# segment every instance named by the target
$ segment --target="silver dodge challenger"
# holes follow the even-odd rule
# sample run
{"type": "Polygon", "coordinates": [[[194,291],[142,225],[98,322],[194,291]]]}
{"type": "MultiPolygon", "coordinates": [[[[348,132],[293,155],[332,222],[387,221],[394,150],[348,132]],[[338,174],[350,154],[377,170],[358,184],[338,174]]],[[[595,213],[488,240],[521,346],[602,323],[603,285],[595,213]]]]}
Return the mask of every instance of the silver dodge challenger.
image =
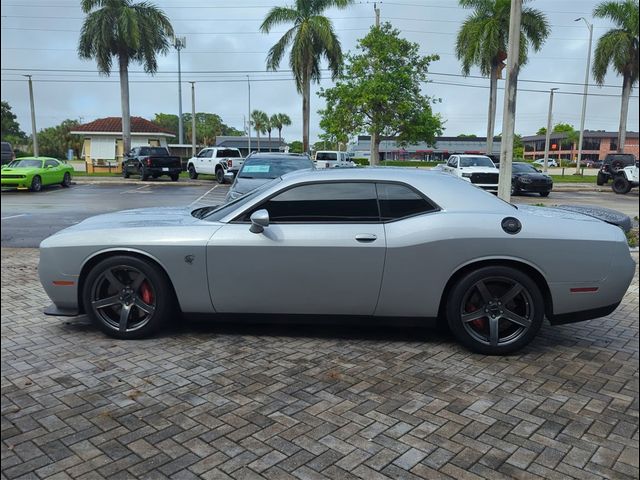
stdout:
{"type": "Polygon", "coordinates": [[[40,281],[53,303],[44,312],[53,315],[77,315],[85,313],[107,334],[124,340],[149,336],[180,314],[214,314],[341,315],[385,318],[397,323],[404,319],[425,322],[429,319],[444,320],[459,341],[472,350],[487,354],[506,354],[529,344],[546,318],[554,325],[602,317],[616,310],[632,279],[635,267],[622,229],[586,215],[549,208],[514,206],[460,179],[438,172],[403,169],[373,168],[296,172],[283,176],[223,206],[141,209],[95,216],[55,234],[40,243],[40,281]]]}

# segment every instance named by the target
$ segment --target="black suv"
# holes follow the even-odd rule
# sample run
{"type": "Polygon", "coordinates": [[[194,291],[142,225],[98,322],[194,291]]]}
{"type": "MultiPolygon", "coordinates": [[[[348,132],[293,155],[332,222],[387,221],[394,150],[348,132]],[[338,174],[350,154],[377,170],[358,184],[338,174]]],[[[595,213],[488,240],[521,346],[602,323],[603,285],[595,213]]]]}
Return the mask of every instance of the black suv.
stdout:
{"type": "Polygon", "coordinates": [[[598,186],[604,185],[615,176],[615,174],[622,170],[627,166],[635,165],[636,159],[633,154],[628,154],[616,153],[614,154],[607,154],[597,175],[597,180],[596,182],[598,186]]]}
{"type": "Polygon", "coordinates": [[[1,142],[1,161],[2,165],[4,165],[10,163],[11,161],[15,160],[15,154],[10,143],[6,142],[1,142]]]}

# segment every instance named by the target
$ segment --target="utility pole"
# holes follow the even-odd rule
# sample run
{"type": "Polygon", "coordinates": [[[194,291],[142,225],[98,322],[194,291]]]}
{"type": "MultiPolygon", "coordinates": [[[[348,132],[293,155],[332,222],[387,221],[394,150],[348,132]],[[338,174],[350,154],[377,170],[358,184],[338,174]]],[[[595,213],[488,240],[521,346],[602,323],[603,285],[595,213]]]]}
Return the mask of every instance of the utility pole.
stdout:
{"type": "Polygon", "coordinates": [[[251,154],[251,95],[250,80],[249,75],[247,75],[248,89],[248,151],[247,155],[251,154]]]}
{"type": "Polygon", "coordinates": [[[30,99],[31,118],[32,128],[32,133],[33,153],[35,157],[39,157],[39,150],[37,140],[37,135],[35,114],[34,99],[32,83],[32,75],[23,75],[28,78],[28,82],[30,99]]]}
{"type": "Polygon", "coordinates": [[[374,3],[374,9],[376,20],[376,27],[379,28],[380,26],[380,10],[377,6],[377,3],[374,3]]]}
{"type": "Polygon", "coordinates": [[[178,81],[179,103],[179,138],[178,142],[181,146],[184,142],[184,131],[182,113],[182,106],[181,73],[181,62],[180,53],[181,49],[186,48],[186,37],[175,37],[174,42],[174,46],[178,53],[178,81]]]}
{"type": "Polygon", "coordinates": [[[544,172],[548,172],[548,159],[550,143],[550,138],[552,127],[552,113],[554,92],[559,88],[550,88],[550,94],[548,112],[547,126],[545,143],[544,164],[543,168],[544,172]]]}
{"type": "Polygon", "coordinates": [[[580,170],[582,154],[583,138],[587,101],[589,77],[592,43],[593,25],[587,21],[584,17],[581,17],[574,20],[577,21],[583,20],[589,29],[589,37],[587,61],[585,73],[584,89],[583,96],[581,118],[578,148],[578,154],[576,166],[576,173],[579,174],[580,170]]]}
{"type": "Polygon", "coordinates": [[[191,137],[192,145],[192,157],[196,157],[196,116],[195,111],[196,113],[195,104],[195,81],[190,81],[191,86],[192,98],[192,133],[191,137]]]}
{"type": "Polygon", "coordinates": [[[503,118],[498,193],[499,198],[509,202],[511,195],[512,164],[513,156],[513,145],[515,126],[517,84],[520,60],[519,56],[521,21],[522,4],[523,0],[512,0],[511,3],[507,58],[507,70],[504,101],[503,118]]]}

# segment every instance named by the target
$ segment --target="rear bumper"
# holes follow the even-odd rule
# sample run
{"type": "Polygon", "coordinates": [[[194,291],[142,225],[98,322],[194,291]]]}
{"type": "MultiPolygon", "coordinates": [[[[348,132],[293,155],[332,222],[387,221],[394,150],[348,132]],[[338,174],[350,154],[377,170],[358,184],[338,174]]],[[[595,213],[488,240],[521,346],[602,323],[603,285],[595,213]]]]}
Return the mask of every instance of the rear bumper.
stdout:
{"type": "Polygon", "coordinates": [[[59,307],[52,303],[48,306],[43,309],[43,313],[47,315],[54,316],[77,316],[79,313],[78,309],[70,308],[63,308],[59,307]]]}
{"type": "Polygon", "coordinates": [[[181,173],[183,168],[179,167],[146,167],[145,170],[148,173],[152,175],[177,175],[181,173]]]}

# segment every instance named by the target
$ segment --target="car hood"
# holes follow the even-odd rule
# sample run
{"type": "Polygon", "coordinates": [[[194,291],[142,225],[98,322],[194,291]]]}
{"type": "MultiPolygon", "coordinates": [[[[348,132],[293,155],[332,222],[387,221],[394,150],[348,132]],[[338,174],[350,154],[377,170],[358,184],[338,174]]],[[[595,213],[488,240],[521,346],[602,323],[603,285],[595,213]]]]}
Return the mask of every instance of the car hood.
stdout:
{"type": "Polygon", "coordinates": [[[107,230],[127,228],[171,227],[191,225],[201,221],[190,214],[195,208],[194,207],[167,207],[163,208],[151,208],[135,209],[103,214],[87,218],[83,221],[62,231],[64,232],[75,231],[98,230],[107,230]]]}
{"type": "Polygon", "coordinates": [[[552,180],[550,176],[542,173],[513,173],[513,176],[520,177],[527,177],[533,180],[552,180]]]}
{"type": "Polygon", "coordinates": [[[13,174],[11,173],[19,174],[23,174],[21,175],[32,173],[42,169],[31,167],[22,167],[16,168],[12,167],[10,168],[2,168],[0,172],[2,173],[0,174],[13,174]]]}
{"type": "Polygon", "coordinates": [[[232,188],[235,192],[242,194],[249,192],[259,187],[264,184],[272,181],[274,179],[261,179],[245,178],[237,177],[235,182],[232,188]]]}

